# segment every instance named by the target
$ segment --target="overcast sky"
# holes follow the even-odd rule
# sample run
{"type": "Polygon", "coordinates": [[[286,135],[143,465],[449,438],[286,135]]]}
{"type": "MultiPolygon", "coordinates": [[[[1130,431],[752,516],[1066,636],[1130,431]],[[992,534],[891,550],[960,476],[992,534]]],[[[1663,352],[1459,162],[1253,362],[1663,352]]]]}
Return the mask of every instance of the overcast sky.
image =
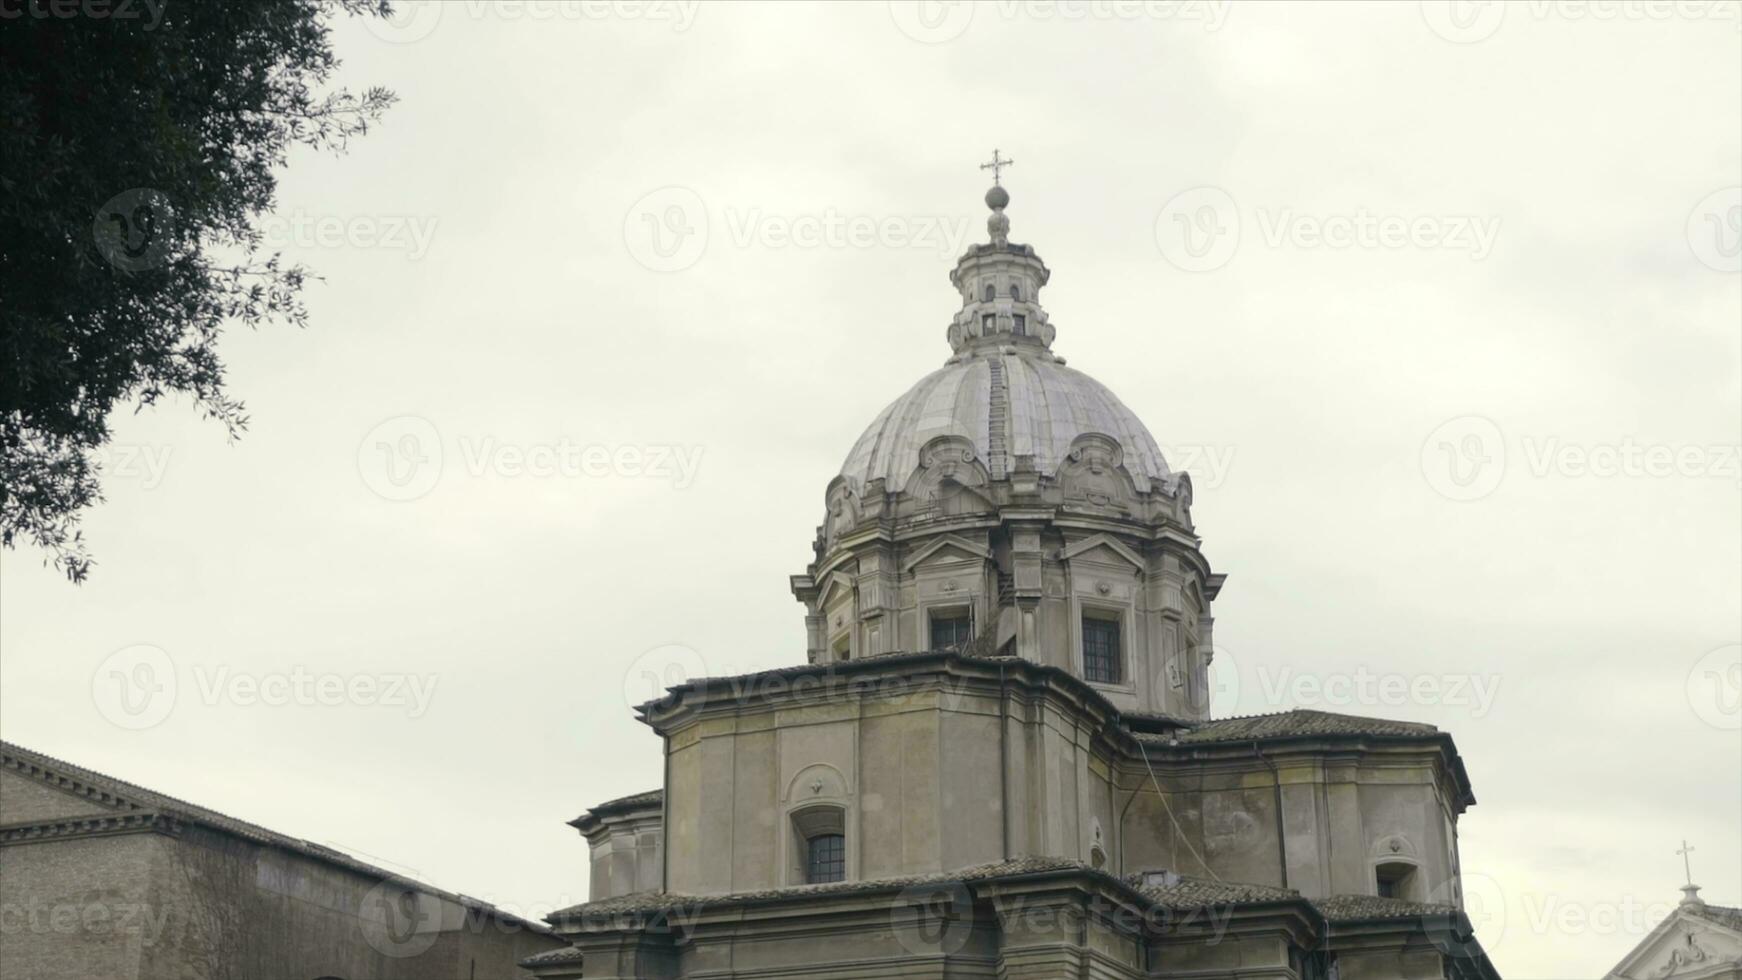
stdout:
{"type": "Polygon", "coordinates": [[[182,403],[117,418],[106,501],[85,522],[99,565],[82,588],[66,584],[27,549],[4,555],[0,714],[5,738],[535,915],[586,898],[586,845],[565,822],[595,802],[659,785],[660,744],[628,711],[667,664],[725,674],[803,662],[802,611],[786,584],[806,563],[828,480],[876,412],[945,358],[954,256],[985,235],[981,161],[1005,152],[1013,239],[1033,244],[1055,273],[1043,299],[1059,332],[1054,349],[1116,391],[1193,479],[1205,554],[1229,579],[1216,608],[1221,714],[1310,707],[1431,722],[1454,733],[1480,800],[1459,825],[1472,912],[1495,963],[1509,977],[1600,976],[1678,899],[1684,836],[1709,900],[1742,905],[1742,370],[1742,30],[1733,4],[1634,5],[963,6],[861,5],[413,8],[393,24],[339,26],[344,83],[389,85],[403,100],[347,157],[295,156],[268,232],[315,271],[309,328],[236,329],[221,345],[253,426],[235,446],[182,403]],[[117,683],[155,671],[161,691],[149,700],[117,683]]]}

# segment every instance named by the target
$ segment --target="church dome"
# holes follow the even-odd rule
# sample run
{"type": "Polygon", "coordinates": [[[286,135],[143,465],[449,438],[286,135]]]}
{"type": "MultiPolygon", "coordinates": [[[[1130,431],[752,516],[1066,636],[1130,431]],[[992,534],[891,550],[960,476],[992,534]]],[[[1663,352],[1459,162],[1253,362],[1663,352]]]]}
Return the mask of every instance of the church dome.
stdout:
{"type": "MultiPolygon", "coordinates": [[[[974,656],[1016,657],[1058,668],[1090,684],[1119,709],[1190,719],[1207,718],[1213,601],[1223,582],[1201,553],[1191,516],[1192,488],[1188,474],[1172,470],[1154,436],[1112,391],[1053,352],[1056,329],[1039,299],[1051,273],[1033,247],[1010,240],[1009,193],[996,184],[988,195],[988,240],[968,246],[948,276],[961,302],[945,330],[950,356],[880,412],[856,441],[824,493],[825,514],[812,545],[813,559],[789,584],[806,609],[806,654],[813,663],[842,662],[899,651],[966,650],[974,656]]],[[[1010,165],[995,154],[993,167],[1010,165]]]]}
{"type": "Polygon", "coordinates": [[[881,479],[886,492],[900,492],[923,462],[925,447],[934,440],[951,436],[983,466],[989,479],[1000,480],[1017,471],[1055,477],[1083,436],[1097,436],[1103,450],[1115,450],[1137,493],[1173,488],[1174,478],[1155,440],[1140,421],[1111,391],[1084,373],[1068,368],[1050,349],[1056,332],[1038,298],[1051,273],[1031,246],[1008,241],[1008,192],[997,184],[987,192],[989,243],[972,245],[949,276],[963,303],[946,332],[954,354],[943,368],[924,377],[878,416],[850,451],[840,473],[854,494],[863,494],[872,481],[881,479]]]}
{"type": "Polygon", "coordinates": [[[888,492],[898,492],[921,463],[921,448],[941,435],[966,438],[994,480],[1010,473],[1025,456],[1039,475],[1055,475],[1079,436],[1095,432],[1118,441],[1124,464],[1139,492],[1149,493],[1152,483],[1167,484],[1172,476],[1158,444],[1140,420],[1107,388],[1084,373],[1067,367],[1041,348],[1012,348],[976,352],[926,376],[881,412],[854,445],[841,471],[859,493],[871,480],[882,479],[888,492]]]}

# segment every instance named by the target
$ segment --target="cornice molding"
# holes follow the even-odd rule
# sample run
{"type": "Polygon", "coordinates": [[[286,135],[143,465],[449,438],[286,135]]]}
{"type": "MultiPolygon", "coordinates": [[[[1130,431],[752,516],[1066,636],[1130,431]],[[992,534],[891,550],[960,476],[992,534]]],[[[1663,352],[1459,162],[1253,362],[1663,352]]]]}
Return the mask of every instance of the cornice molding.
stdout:
{"type": "Polygon", "coordinates": [[[154,832],[178,837],[186,825],[178,817],[154,811],[135,810],[127,812],[64,818],[53,821],[0,825],[0,847],[111,835],[154,832]]]}
{"type": "Polygon", "coordinates": [[[8,753],[0,757],[0,767],[57,790],[89,800],[103,806],[118,810],[138,810],[142,808],[130,799],[118,795],[103,787],[67,776],[52,768],[38,764],[8,753]]]}

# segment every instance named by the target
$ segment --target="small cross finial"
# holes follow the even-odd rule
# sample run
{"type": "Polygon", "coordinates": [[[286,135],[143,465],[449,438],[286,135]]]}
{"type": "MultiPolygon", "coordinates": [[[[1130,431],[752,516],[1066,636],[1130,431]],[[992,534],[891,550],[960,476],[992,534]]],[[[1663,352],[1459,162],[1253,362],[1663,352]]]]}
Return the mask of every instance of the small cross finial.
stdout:
{"type": "Polygon", "coordinates": [[[1675,853],[1684,858],[1684,868],[1687,884],[1692,886],[1691,865],[1689,854],[1696,849],[1687,843],[1684,838],[1682,842],[1682,848],[1675,853]]]}
{"type": "Polygon", "coordinates": [[[994,172],[995,186],[1001,186],[1001,169],[1014,164],[1014,160],[1000,157],[1000,151],[995,148],[992,160],[979,166],[981,170],[990,169],[994,172]]]}

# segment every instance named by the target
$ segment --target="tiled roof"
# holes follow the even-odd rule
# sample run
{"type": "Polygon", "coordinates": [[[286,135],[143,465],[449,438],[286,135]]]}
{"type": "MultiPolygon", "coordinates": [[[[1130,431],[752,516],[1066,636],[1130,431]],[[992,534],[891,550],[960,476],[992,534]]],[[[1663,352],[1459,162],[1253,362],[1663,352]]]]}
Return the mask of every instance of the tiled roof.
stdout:
{"type": "Polygon", "coordinates": [[[597,817],[619,812],[629,811],[658,804],[664,800],[664,789],[654,789],[616,798],[597,804],[585,812],[582,817],[570,823],[576,823],[589,817],[597,817]]]}
{"type": "Polygon", "coordinates": [[[1419,903],[1402,900],[1363,895],[1340,895],[1313,900],[1312,904],[1331,922],[1340,922],[1416,918],[1430,916],[1456,916],[1459,910],[1455,906],[1429,903],[1419,903]]]}
{"type": "Polygon", "coordinates": [[[593,917],[599,918],[654,913],[678,908],[693,909],[712,904],[728,905],[797,897],[843,895],[924,885],[974,881],[1054,870],[1092,870],[1081,863],[1061,858],[1031,857],[976,866],[943,873],[797,886],[710,896],[697,896],[653,891],[633,893],[561,909],[547,917],[552,922],[593,917]]]}
{"type": "Polygon", "coordinates": [[[1696,906],[1686,906],[1687,910],[1692,914],[1718,925],[1737,931],[1742,931],[1742,908],[1735,908],[1705,904],[1696,906]]]}
{"type": "Polygon", "coordinates": [[[519,965],[526,968],[573,963],[581,963],[584,959],[582,951],[578,948],[571,946],[565,946],[540,953],[520,960],[519,965]]]}
{"type": "MultiPolygon", "coordinates": [[[[809,663],[739,675],[698,678],[671,690],[706,688],[710,684],[733,683],[748,690],[745,680],[793,677],[815,674],[848,676],[875,667],[935,659],[958,660],[967,663],[995,664],[1017,662],[1027,669],[1067,679],[1124,720],[1136,739],[1151,744],[1210,744],[1305,736],[1441,737],[1442,733],[1434,725],[1305,709],[1194,722],[1163,714],[1122,711],[1079,679],[1056,667],[1010,657],[980,656],[964,653],[890,651],[843,662],[809,663]]],[[[644,715],[657,705],[676,700],[671,693],[637,707],[644,715]]]]}
{"type": "Polygon", "coordinates": [[[663,789],[654,789],[609,800],[592,807],[595,812],[610,809],[630,809],[662,800],[664,794],[663,789]]]}
{"type": "Polygon", "coordinates": [[[550,932],[543,924],[515,916],[481,900],[440,889],[370,864],[341,851],[314,842],[286,835],[168,795],[58,759],[0,740],[0,765],[13,771],[51,779],[73,792],[92,792],[98,800],[121,811],[153,811],[263,845],[274,847],[371,877],[399,882],[462,906],[541,933],[550,932]]]}
{"type": "Polygon", "coordinates": [[[1180,744],[1196,744],[1321,735],[1347,735],[1419,737],[1439,734],[1439,730],[1431,725],[1303,709],[1277,713],[1234,717],[1207,722],[1175,736],[1180,744]]]}
{"type": "Polygon", "coordinates": [[[1180,911],[1232,905],[1253,904],[1301,900],[1299,891],[1253,884],[1221,881],[1196,877],[1168,874],[1164,884],[1144,885],[1144,875],[1129,876],[1126,880],[1159,907],[1180,911]]]}

